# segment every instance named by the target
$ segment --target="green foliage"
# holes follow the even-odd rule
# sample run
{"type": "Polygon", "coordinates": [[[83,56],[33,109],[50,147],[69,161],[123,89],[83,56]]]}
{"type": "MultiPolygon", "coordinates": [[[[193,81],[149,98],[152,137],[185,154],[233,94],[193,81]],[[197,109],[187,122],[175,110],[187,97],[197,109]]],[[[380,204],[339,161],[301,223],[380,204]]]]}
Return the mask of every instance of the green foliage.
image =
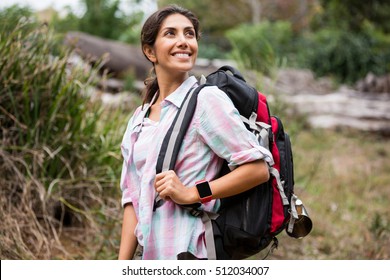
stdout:
{"type": "Polygon", "coordinates": [[[128,22],[126,24],[126,28],[120,35],[118,39],[120,41],[125,42],[131,44],[136,44],[140,43],[140,36],[142,27],[141,23],[144,15],[142,12],[137,12],[139,13],[134,13],[128,18],[128,22]]]}
{"type": "Polygon", "coordinates": [[[305,61],[301,64],[313,70],[317,76],[323,76],[330,75],[335,77],[339,82],[351,84],[362,78],[369,72],[379,75],[383,74],[390,70],[390,46],[389,41],[390,37],[384,35],[383,33],[377,32],[368,27],[360,33],[351,32],[346,30],[329,28],[323,29],[316,33],[308,35],[303,43],[301,50],[305,55],[300,57],[305,61]]]}
{"type": "MultiPolygon", "coordinates": [[[[99,103],[90,101],[88,93],[97,82],[99,65],[92,69],[85,66],[69,66],[70,51],[57,49],[58,55],[54,56],[55,42],[53,32],[45,25],[40,25],[30,20],[19,20],[13,30],[8,30],[8,35],[0,37],[0,119],[1,125],[0,136],[0,175],[1,219],[5,227],[1,232],[2,251],[1,258],[50,258],[53,247],[61,246],[57,236],[61,233],[65,210],[73,217],[73,225],[80,224],[94,228],[98,222],[93,216],[99,214],[107,218],[101,222],[113,223],[117,220],[107,217],[107,203],[119,192],[118,183],[122,161],[120,157],[119,148],[126,119],[120,119],[118,112],[106,112],[99,103]],[[57,204],[63,213],[55,218],[53,210],[57,204]],[[30,241],[39,237],[37,242],[30,241]],[[19,229],[22,225],[28,229],[19,229]]],[[[0,20],[7,23],[8,14],[3,13],[0,20]]]]}
{"type": "Polygon", "coordinates": [[[226,36],[233,46],[232,55],[237,61],[242,61],[245,67],[259,71],[265,74],[270,74],[276,66],[280,66],[280,59],[286,54],[286,49],[291,41],[293,36],[290,23],[281,21],[273,23],[266,21],[256,25],[242,25],[227,32],[226,36]]]}
{"type": "MultiPolygon", "coordinates": [[[[85,5],[86,11],[81,17],[77,15],[68,9],[67,14],[64,18],[60,18],[59,14],[55,14],[52,19],[51,24],[58,33],[65,33],[69,31],[80,31],[103,38],[122,41],[128,43],[134,44],[139,42],[139,36],[141,28],[141,24],[143,17],[143,12],[139,11],[135,11],[130,15],[125,14],[119,7],[120,1],[104,0],[94,1],[96,0],[82,0],[83,4],[85,5]]],[[[137,0],[133,0],[134,5],[140,1],[137,0]]]]}
{"type": "Polygon", "coordinates": [[[348,0],[344,1],[334,0],[321,0],[319,8],[311,23],[312,29],[311,33],[301,36],[302,40],[297,59],[299,66],[311,68],[318,76],[327,75],[333,75],[339,82],[352,84],[358,80],[363,78],[370,72],[379,75],[386,73],[390,70],[390,27],[388,19],[390,15],[390,2],[383,0],[362,1],[356,0],[348,0]]]}
{"type": "Polygon", "coordinates": [[[202,41],[201,41],[199,45],[199,51],[198,56],[202,58],[213,59],[226,59],[226,55],[225,51],[220,48],[215,44],[208,44],[202,41]]]}
{"type": "MultiPolygon", "coordinates": [[[[10,33],[14,30],[15,26],[19,24],[19,22],[25,22],[30,21],[30,24],[25,27],[31,29],[37,26],[33,23],[35,19],[31,10],[31,9],[24,7],[20,7],[17,5],[13,5],[0,11],[0,36],[5,37],[1,39],[3,40],[10,33]]],[[[27,31],[29,30],[24,30],[27,31]]]]}
{"type": "Polygon", "coordinates": [[[79,25],[80,30],[89,34],[98,36],[110,39],[115,39],[119,37],[121,32],[126,28],[126,24],[123,19],[123,15],[121,13],[119,9],[119,0],[112,1],[106,0],[84,0],[87,9],[85,13],[80,20],[79,25]]]}
{"type": "Polygon", "coordinates": [[[390,72],[390,36],[382,32],[373,25],[367,21],[363,23],[360,32],[353,32],[340,28],[323,28],[315,33],[311,32],[295,35],[292,31],[290,22],[266,22],[256,25],[242,25],[227,32],[226,36],[233,47],[231,55],[237,61],[243,64],[243,67],[259,71],[266,75],[271,75],[274,69],[284,64],[294,67],[309,68],[318,76],[332,76],[339,82],[352,84],[366,76],[370,72],[380,75],[390,72]]]}
{"type": "Polygon", "coordinates": [[[335,1],[322,1],[322,7],[317,14],[312,23],[313,31],[308,30],[304,33],[293,33],[290,22],[272,22],[265,21],[257,25],[241,25],[227,32],[227,36],[233,48],[232,57],[243,64],[243,67],[257,70],[267,75],[272,75],[272,70],[281,65],[302,68],[309,68],[318,76],[333,76],[338,82],[352,84],[363,78],[370,72],[380,76],[390,71],[390,37],[388,33],[387,21],[383,20],[383,16],[389,13],[389,4],[379,0],[368,3],[354,0],[344,1],[333,0],[335,1]],[[382,16],[375,18],[376,14],[382,16]]]}
{"type": "Polygon", "coordinates": [[[74,14],[72,10],[66,7],[67,13],[65,17],[59,17],[61,16],[57,13],[54,14],[51,20],[50,25],[54,28],[57,33],[63,34],[69,31],[72,31],[79,30],[80,20],[80,18],[75,14],[74,14]]]}
{"type": "Polygon", "coordinates": [[[133,70],[128,70],[123,76],[124,84],[123,89],[126,91],[132,91],[136,90],[135,84],[136,82],[136,75],[133,70]]]}
{"type": "Polygon", "coordinates": [[[312,23],[312,24],[317,30],[321,28],[340,28],[353,31],[354,32],[360,32],[363,28],[364,23],[368,21],[375,26],[375,28],[380,30],[386,33],[390,33],[390,24],[389,20],[390,14],[390,2],[386,0],[372,0],[368,1],[354,0],[320,0],[322,8],[322,12],[317,14],[312,23]]]}

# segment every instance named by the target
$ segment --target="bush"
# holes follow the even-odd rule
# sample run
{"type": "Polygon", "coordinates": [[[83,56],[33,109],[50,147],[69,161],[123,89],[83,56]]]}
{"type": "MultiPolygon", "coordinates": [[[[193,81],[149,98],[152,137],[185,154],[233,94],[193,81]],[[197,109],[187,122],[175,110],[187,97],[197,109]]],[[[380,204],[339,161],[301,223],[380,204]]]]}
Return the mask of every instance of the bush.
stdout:
{"type": "Polygon", "coordinates": [[[339,82],[353,84],[358,80],[363,78],[370,72],[379,75],[383,74],[390,70],[390,50],[389,38],[367,27],[363,33],[355,33],[340,29],[333,29],[327,28],[306,37],[303,43],[301,50],[306,55],[301,55],[304,59],[303,65],[313,70],[317,76],[333,75],[339,82]]]}
{"type": "MultiPolygon", "coordinates": [[[[110,250],[108,245],[102,246],[110,232],[102,232],[95,236],[90,230],[98,230],[100,223],[115,224],[119,217],[107,214],[118,207],[119,202],[114,199],[118,192],[118,181],[122,162],[119,155],[119,146],[125,124],[113,112],[109,113],[104,112],[99,104],[91,102],[86,93],[97,80],[97,70],[83,67],[68,67],[69,51],[62,50],[58,56],[52,56],[55,45],[52,32],[45,25],[39,26],[35,21],[25,18],[17,23],[15,29],[7,31],[7,36],[1,36],[0,45],[0,120],[1,124],[0,149],[0,218],[2,222],[0,229],[1,259],[44,259],[58,257],[55,252],[59,253],[65,258],[69,256],[61,241],[65,232],[64,226],[69,226],[75,230],[80,228],[84,237],[77,242],[80,247],[93,237],[96,248],[89,248],[81,258],[95,258],[104,248],[110,250]]],[[[7,13],[2,14],[1,21],[6,21],[7,13]]],[[[0,34],[6,34],[3,29],[0,34]]]]}
{"type": "Polygon", "coordinates": [[[384,33],[368,22],[363,23],[360,32],[354,32],[341,28],[322,28],[315,33],[310,32],[294,34],[290,23],[279,21],[273,23],[265,21],[257,25],[242,25],[229,31],[226,35],[233,48],[231,55],[234,59],[241,62],[243,67],[256,70],[266,75],[272,74],[275,68],[286,65],[291,67],[306,68],[310,69],[318,76],[333,76],[338,82],[352,84],[363,78],[370,72],[378,75],[382,75],[390,71],[390,36],[384,33]]]}
{"type": "Polygon", "coordinates": [[[233,58],[244,63],[244,67],[256,70],[266,74],[271,73],[274,68],[280,64],[280,59],[284,57],[287,52],[288,54],[287,48],[290,48],[290,44],[293,38],[293,35],[290,23],[281,21],[273,23],[266,21],[256,25],[242,25],[227,32],[226,35],[233,47],[232,54],[233,58]]]}

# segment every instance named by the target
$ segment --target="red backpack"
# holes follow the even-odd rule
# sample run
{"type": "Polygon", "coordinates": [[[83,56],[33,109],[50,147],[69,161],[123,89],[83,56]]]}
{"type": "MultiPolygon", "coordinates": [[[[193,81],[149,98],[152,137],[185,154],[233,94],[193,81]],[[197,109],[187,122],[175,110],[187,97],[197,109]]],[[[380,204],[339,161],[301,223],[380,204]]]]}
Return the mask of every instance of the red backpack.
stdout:
{"type": "MultiPolygon", "coordinates": [[[[206,83],[189,92],[183,102],[170,129],[164,139],[160,152],[156,168],[157,173],[167,170],[174,170],[177,156],[181,143],[195,111],[197,95],[204,86],[217,86],[228,95],[239,112],[246,127],[256,135],[260,144],[270,150],[275,163],[269,168],[271,176],[269,181],[240,194],[227,198],[221,199],[221,206],[218,213],[209,213],[198,210],[200,204],[184,205],[192,215],[201,217],[205,224],[206,232],[206,243],[209,259],[242,259],[247,258],[263,250],[274,240],[273,247],[277,247],[278,243],[276,237],[289,223],[289,229],[291,233],[294,222],[298,217],[295,207],[293,159],[290,138],[284,130],[281,120],[275,116],[271,116],[265,95],[248,85],[242,75],[234,67],[224,66],[206,77],[206,83]]],[[[225,161],[220,176],[230,172],[225,161]]]]}

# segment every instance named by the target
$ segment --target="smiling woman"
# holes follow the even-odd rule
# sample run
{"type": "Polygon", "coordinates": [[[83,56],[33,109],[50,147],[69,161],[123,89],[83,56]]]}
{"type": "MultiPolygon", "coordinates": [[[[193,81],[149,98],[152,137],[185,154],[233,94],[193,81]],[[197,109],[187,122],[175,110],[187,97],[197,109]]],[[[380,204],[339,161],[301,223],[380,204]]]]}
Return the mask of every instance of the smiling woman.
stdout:
{"type": "MultiPolygon", "coordinates": [[[[143,250],[142,259],[205,259],[209,258],[206,246],[214,248],[214,244],[206,244],[204,223],[200,217],[191,215],[182,205],[199,203],[203,211],[216,212],[220,205],[219,198],[227,197],[244,191],[268,180],[269,176],[266,161],[273,161],[268,156],[264,155],[254,135],[246,129],[237,111],[226,94],[216,87],[204,87],[198,94],[197,105],[186,135],[183,141],[174,170],[164,170],[156,175],[156,166],[161,145],[183,102],[192,89],[198,87],[197,79],[189,74],[195,64],[198,52],[199,26],[198,20],[192,12],[177,6],[168,6],[151,15],[145,23],[141,33],[142,49],[146,58],[152,63],[154,76],[147,80],[144,104],[137,109],[130,120],[122,142],[122,153],[124,160],[121,179],[122,201],[124,211],[119,259],[133,258],[137,245],[141,246],[143,250]],[[218,177],[225,159],[233,171],[226,175],[218,177]]],[[[218,258],[229,259],[228,255],[222,249],[218,251],[218,258]]]]}
{"type": "MultiPolygon", "coordinates": [[[[162,10],[160,13],[157,12],[151,15],[145,23],[141,33],[141,42],[144,54],[147,59],[154,65],[153,72],[158,78],[156,71],[156,53],[156,42],[165,38],[167,42],[170,38],[171,44],[175,42],[177,36],[178,30],[176,30],[176,18],[179,17],[181,21],[178,21],[185,26],[181,26],[182,29],[186,29],[185,31],[181,31],[184,37],[184,43],[191,45],[184,46],[186,52],[191,52],[190,47],[196,47],[196,53],[192,53],[193,64],[195,63],[197,52],[197,41],[200,37],[199,24],[198,20],[191,12],[181,9],[180,8],[181,13],[174,12],[169,9],[162,10]],[[169,15],[173,16],[168,23],[164,19],[169,15]],[[186,33],[192,34],[190,40],[186,40],[186,33]],[[164,24],[164,26],[160,25],[164,24]]],[[[159,88],[159,84],[156,77],[153,77],[145,81],[146,85],[144,103],[151,101],[155,93],[160,94],[159,88]]],[[[183,53],[183,45],[176,48],[183,53]]],[[[178,25],[177,28],[181,28],[178,25]]]]}
{"type": "MultiPolygon", "coordinates": [[[[159,93],[157,98],[156,105],[160,103],[189,76],[188,72],[194,67],[198,51],[197,33],[190,20],[186,17],[180,14],[173,14],[164,21],[157,35],[156,40],[154,45],[143,44],[143,51],[148,60],[153,63],[159,87],[159,93]]],[[[154,108],[158,110],[157,106],[151,109],[151,117],[154,112],[154,108]]]]}

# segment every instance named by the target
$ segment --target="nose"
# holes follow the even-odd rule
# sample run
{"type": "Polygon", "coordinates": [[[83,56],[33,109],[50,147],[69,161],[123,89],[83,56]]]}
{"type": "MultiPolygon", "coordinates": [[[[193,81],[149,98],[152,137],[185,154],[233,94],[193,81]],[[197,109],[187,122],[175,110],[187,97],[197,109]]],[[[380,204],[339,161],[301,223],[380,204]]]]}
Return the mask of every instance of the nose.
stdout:
{"type": "Polygon", "coordinates": [[[187,39],[184,33],[181,33],[178,37],[178,42],[177,40],[178,47],[187,47],[188,45],[187,39]]]}

